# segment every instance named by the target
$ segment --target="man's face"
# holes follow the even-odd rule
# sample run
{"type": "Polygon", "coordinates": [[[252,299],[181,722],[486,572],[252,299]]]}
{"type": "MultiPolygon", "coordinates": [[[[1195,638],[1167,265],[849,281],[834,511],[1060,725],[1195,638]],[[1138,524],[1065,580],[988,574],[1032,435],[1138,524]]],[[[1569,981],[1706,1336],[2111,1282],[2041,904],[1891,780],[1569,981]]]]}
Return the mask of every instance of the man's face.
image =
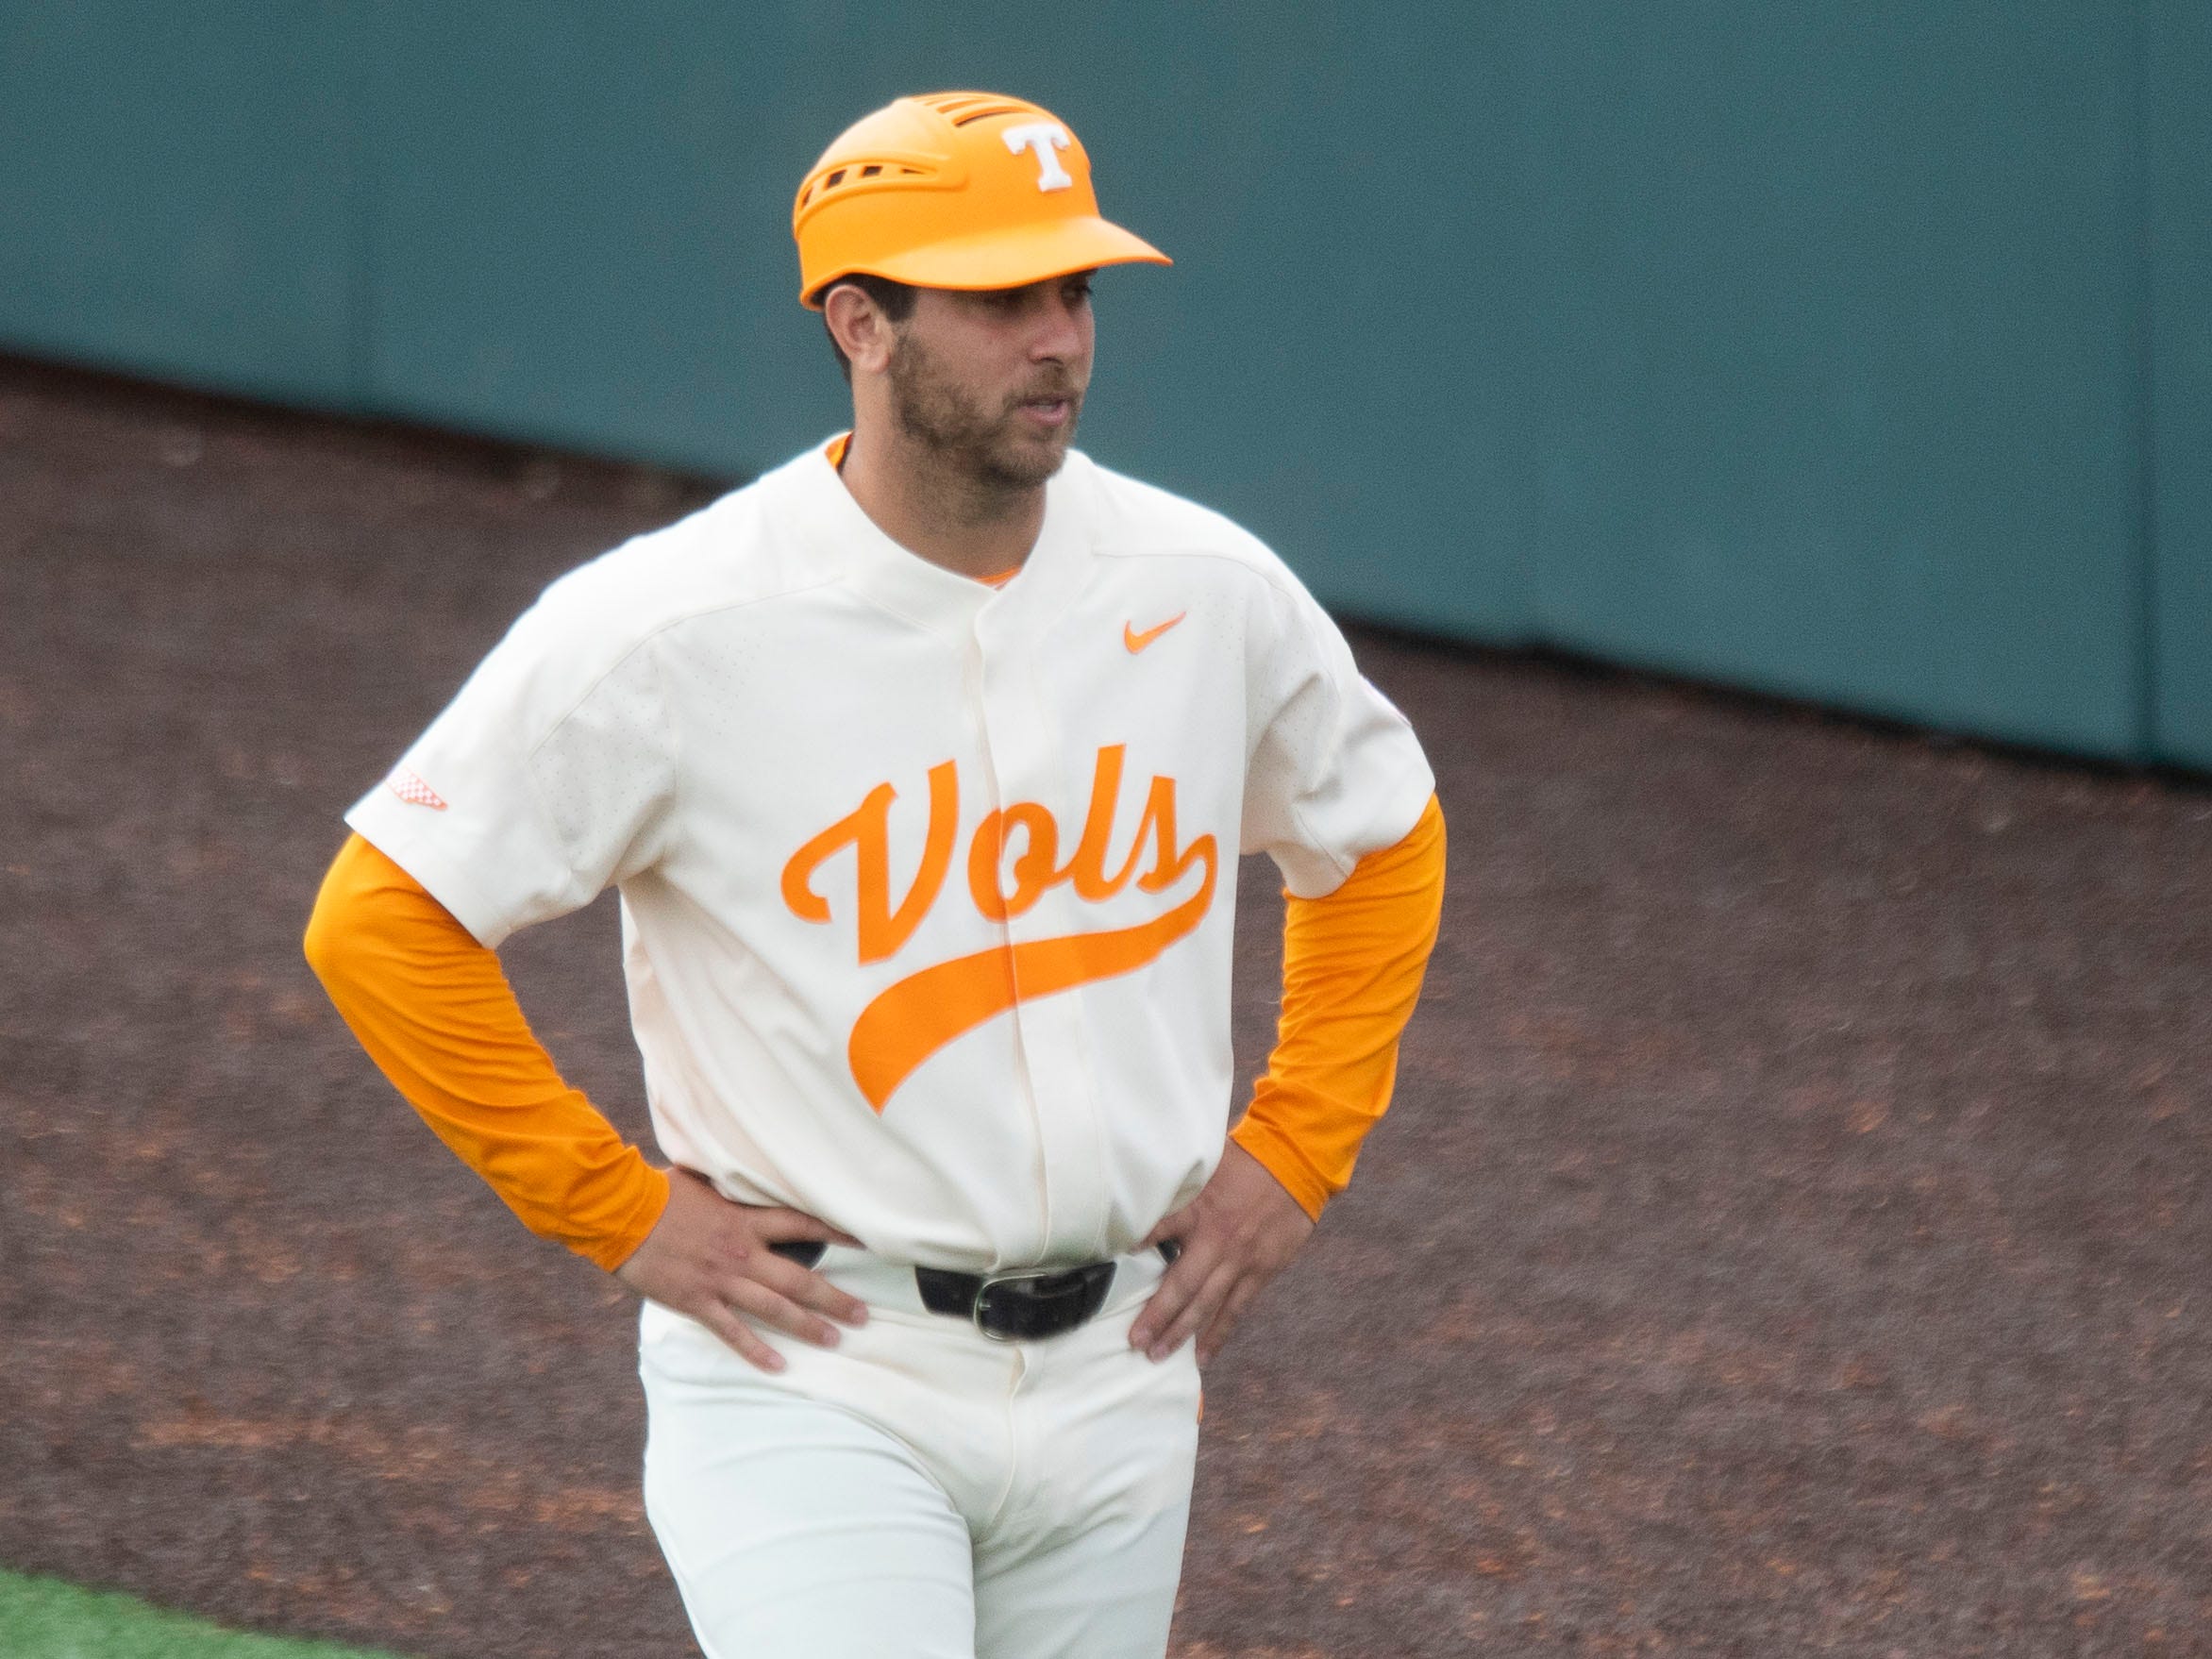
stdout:
{"type": "Polygon", "coordinates": [[[947,464],[981,482],[1005,486],[1036,486],[1059,470],[1073,437],[1091,371],[1095,336],[1088,272],[1014,289],[978,292],[921,289],[913,314],[899,327],[887,371],[895,416],[905,434],[936,453],[947,464]]]}

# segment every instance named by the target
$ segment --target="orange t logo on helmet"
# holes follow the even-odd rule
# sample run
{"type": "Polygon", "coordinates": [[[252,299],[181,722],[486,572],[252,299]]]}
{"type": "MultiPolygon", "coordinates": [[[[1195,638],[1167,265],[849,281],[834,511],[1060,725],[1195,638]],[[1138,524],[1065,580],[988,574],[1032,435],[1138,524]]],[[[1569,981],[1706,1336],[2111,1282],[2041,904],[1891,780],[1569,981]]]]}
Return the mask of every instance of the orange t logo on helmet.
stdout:
{"type": "Polygon", "coordinates": [[[1065,126],[1034,104],[988,92],[944,92],[898,100],[855,124],[830,144],[796,193],[792,222],[801,261],[801,303],[818,309],[820,293],[839,277],[864,273],[916,286],[968,290],[1011,288],[1115,262],[1171,262],[1152,245],[1099,216],[1086,152],[1065,126]]]}

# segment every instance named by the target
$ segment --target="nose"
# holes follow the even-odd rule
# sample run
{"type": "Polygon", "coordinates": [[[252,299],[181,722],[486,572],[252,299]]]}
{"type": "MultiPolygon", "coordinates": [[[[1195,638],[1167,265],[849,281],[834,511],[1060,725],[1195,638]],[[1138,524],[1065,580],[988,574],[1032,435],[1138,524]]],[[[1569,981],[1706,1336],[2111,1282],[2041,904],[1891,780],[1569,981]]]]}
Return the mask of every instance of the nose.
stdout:
{"type": "Polygon", "coordinates": [[[1030,354],[1034,361],[1069,360],[1079,358],[1085,349],[1084,301],[1073,301],[1055,284],[1046,284],[1030,354]]]}

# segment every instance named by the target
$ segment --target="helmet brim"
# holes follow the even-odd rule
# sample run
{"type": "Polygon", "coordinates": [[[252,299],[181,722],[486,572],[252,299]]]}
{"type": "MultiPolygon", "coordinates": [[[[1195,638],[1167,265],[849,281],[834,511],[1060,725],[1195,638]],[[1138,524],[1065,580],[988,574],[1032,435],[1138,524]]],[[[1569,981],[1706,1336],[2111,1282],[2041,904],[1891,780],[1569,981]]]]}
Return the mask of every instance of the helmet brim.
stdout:
{"type": "Polygon", "coordinates": [[[1097,216],[1078,216],[991,230],[907,249],[880,260],[853,263],[818,282],[800,295],[803,305],[819,310],[822,294],[843,277],[864,273],[913,286],[965,291],[983,291],[1014,288],[1105,265],[1137,262],[1168,265],[1172,260],[1132,233],[1097,216]]]}

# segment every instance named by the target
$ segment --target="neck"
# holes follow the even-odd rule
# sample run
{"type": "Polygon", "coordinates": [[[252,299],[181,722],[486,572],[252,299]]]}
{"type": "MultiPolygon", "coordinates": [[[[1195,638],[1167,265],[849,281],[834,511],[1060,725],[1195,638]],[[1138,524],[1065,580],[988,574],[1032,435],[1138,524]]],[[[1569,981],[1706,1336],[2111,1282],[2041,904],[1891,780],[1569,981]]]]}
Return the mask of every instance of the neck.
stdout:
{"type": "Polygon", "coordinates": [[[972,578],[996,576],[1024,564],[1042,527],[1046,501],[1045,484],[1025,485],[975,476],[898,430],[895,422],[858,419],[841,474],[847,490],[868,517],[892,540],[922,559],[972,578]]]}

